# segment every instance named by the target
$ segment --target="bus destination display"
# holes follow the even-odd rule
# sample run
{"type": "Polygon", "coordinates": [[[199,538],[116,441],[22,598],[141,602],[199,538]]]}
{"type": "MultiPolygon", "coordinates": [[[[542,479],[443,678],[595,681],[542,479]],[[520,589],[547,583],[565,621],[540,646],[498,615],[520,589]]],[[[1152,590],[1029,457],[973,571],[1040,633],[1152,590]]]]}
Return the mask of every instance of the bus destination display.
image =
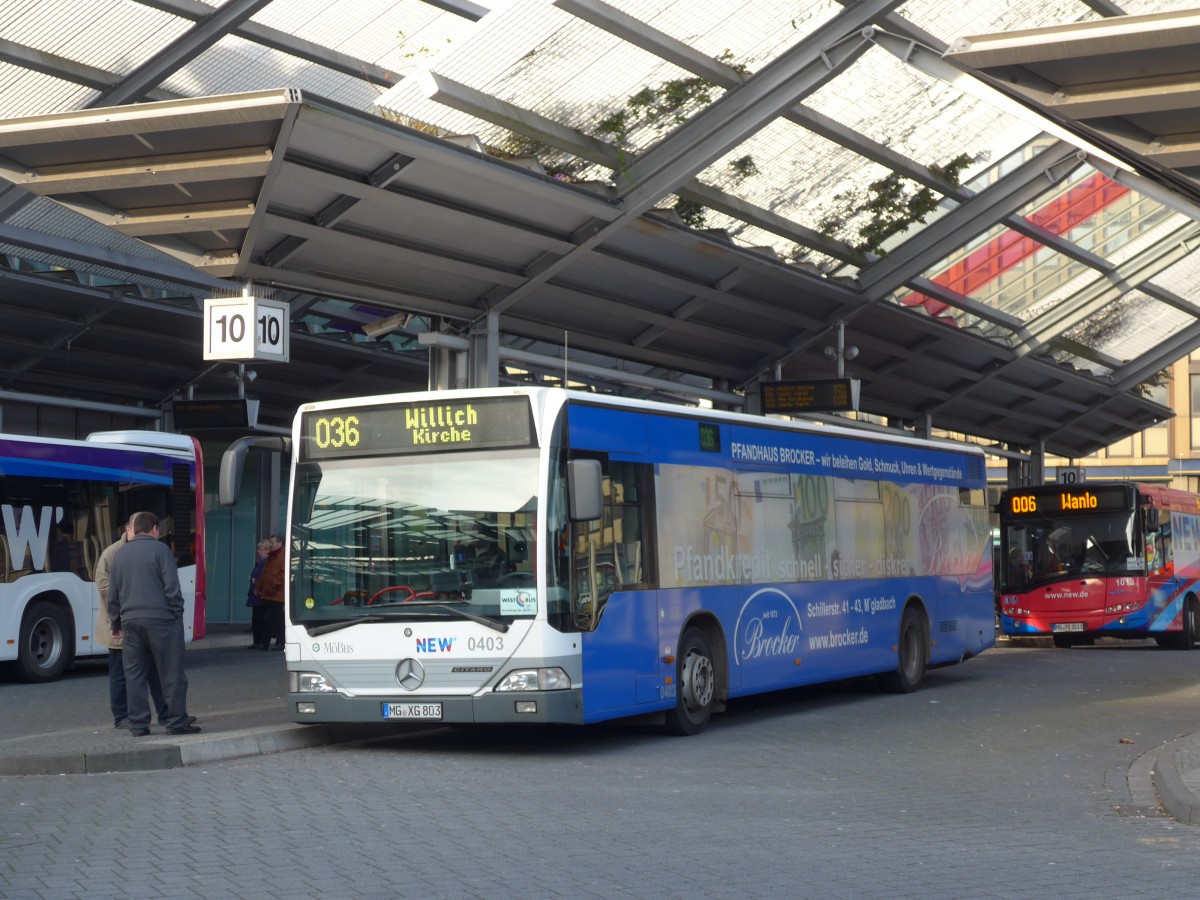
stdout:
{"type": "Polygon", "coordinates": [[[526,396],[442,400],[390,405],[365,405],[303,414],[301,434],[301,459],[315,459],[395,453],[420,453],[457,450],[526,447],[534,445],[530,405],[526,396]]]}
{"type": "Polygon", "coordinates": [[[1105,511],[1120,511],[1128,509],[1131,501],[1124,486],[1117,485],[1059,488],[1052,490],[1009,491],[1005,496],[1002,512],[1012,516],[1071,513],[1091,513],[1105,511]]]}

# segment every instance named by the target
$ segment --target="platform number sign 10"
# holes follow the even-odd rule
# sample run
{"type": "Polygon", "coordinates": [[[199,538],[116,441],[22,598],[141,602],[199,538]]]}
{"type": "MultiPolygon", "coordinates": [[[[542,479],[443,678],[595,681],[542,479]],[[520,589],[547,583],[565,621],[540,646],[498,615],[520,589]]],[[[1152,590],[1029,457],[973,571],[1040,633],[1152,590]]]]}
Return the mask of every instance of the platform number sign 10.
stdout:
{"type": "Polygon", "coordinates": [[[231,298],[206,298],[205,303],[204,332],[204,360],[289,361],[289,307],[285,302],[266,300],[249,296],[231,298]]]}

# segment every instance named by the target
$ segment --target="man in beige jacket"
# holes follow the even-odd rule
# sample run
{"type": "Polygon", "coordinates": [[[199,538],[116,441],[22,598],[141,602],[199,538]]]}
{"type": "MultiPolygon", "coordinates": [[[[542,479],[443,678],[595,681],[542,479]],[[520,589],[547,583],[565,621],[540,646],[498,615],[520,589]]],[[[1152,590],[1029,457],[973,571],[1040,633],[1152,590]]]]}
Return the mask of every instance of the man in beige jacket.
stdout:
{"type": "MultiPolygon", "coordinates": [[[[118,539],[102,552],[95,569],[95,581],[100,599],[96,631],[96,638],[109,649],[108,664],[111,709],[115,728],[128,728],[128,711],[127,686],[123,663],[122,638],[112,635],[111,623],[107,613],[107,599],[113,558],[129,539],[132,528],[132,521],[125,523],[118,539]]],[[[147,680],[152,702],[161,725],[167,714],[167,707],[157,670],[150,668],[147,680]]]]}

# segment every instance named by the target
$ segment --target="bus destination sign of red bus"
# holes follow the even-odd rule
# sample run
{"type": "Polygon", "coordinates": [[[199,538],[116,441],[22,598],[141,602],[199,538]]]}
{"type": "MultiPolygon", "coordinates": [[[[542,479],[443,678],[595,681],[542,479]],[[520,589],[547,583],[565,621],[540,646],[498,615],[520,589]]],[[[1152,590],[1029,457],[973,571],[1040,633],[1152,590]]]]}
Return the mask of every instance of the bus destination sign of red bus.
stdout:
{"type": "Polygon", "coordinates": [[[1108,511],[1122,509],[1126,501],[1126,491],[1122,486],[1093,486],[1086,488],[1059,488],[1010,492],[1007,497],[1007,513],[1018,516],[1036,514],[1108,511]]]}

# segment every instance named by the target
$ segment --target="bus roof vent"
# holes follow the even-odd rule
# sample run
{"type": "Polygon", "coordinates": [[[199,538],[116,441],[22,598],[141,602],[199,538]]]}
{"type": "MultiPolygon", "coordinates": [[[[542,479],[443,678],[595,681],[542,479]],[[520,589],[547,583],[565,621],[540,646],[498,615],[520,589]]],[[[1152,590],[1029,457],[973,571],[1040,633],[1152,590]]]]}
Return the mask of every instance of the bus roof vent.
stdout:
{"type": "Polygon", "coordinates": [[[92,432],[86,437],[87,442],[134,446],[146,449],[154,449],[183,452],[190,456],[195,449],[192,440],[189,436],[164,432],[129,430],[92,432]]]}
{"type": "Polygon", "coordinates": [[[986,479],[986,466],[985,459],[980,456],[972,456],[968,458],[968,477],[971,479],[986,479]]]}

